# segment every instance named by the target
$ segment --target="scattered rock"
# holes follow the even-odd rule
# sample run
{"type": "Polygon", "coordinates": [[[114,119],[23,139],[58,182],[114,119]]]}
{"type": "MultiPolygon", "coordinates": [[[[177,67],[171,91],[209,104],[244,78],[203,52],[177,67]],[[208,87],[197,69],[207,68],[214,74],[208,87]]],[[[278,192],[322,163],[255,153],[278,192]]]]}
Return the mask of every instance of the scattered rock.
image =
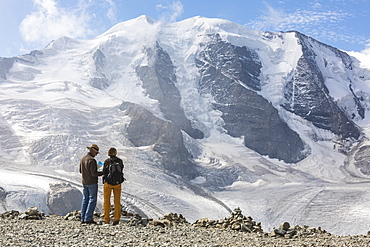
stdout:
{"type": "MultiPolygon", "coordinates": [[[[80,224],[80,222],[72,220],[64,220],[64,217],[58,216],[48,216],[41,220],[32,220],[6,219],[0,218],[0,246],[88,246],[92,247],[113,246],[125,246],[129,247],[144,246],[200,246],[247,247],[277,246],[282,247],[324,246],[331,247],[369,247],[369,236],[364,235],[350,236],[340,236],[325,234],[317,234],[299,237],[290,239],[282,237],[272,237],[268,234],[258,234],[212,227],[207,228],[203,227],[195,227],[190,224],[176,224],[172,222],[173,227],[160,227],[149,224],[144,227],[140,225],[134,226],[124,223],[115,226],[105,224],[97,225],[80,224]]],[[[304,231],[311,231],[308,228],[304,231]]]]}
{"type": "MultiPolygon", "coordinates": [[[[148,219],[143,219],[140,215],[121,210],[121,222],[128,226],[153,226],[168,229],[180,227],[205,228],[236,231],[243,233],[258,233],[259,236],[267,236],[275,238],[291,239],[292,238],[309,238],[321,236],[326,237],[332,235],[319,227],[316,228],[307,226],[296,226],[292,227],[287,221],[283,223],[269,234],[264,233],[261,227],[261,223],[253,221],[252,217],[243,215],[240,208],[235,208],[230,217],[218,220],[211,220],[207,218],[203,218],[196,221],[192,224],[189,223],[183,215],[175,213],[168,214],[158,220],[148,219]]],[[[39,212],[37,207],[32,207],[20,214],[17,210],[9,211],[0,214],[0,219],[9,220],[33,220],[40,220],[45,218],[44,212],[39,212]]],[[[70,221],[81,221],[81,213],[78,209],[64,215],[64,219],[70,221]]],[[[104,221],[104,215],[96,212],[94,212],[94,219],[99,223],[97,224],[102,225],[104,221]]],[[[111,211],[111,215],[114,211],[114,206],[112,204],[111,211]]],[[[370,230],[368,234],[370,236],[370,230]]]]}
{"type": "Polygon", "coordinates": [[[81,212],[80,210],[76,210],[74,211],[69,213],[65,215],[64,219],[67,220],[81,221],[81,212]]]}
{"type": "MultiPolygon", "coordinates": [[[[139,214],[135,214],[127,211],[125,210],[121,210],[121,221],[131,226],[136,226],[140,225],[144,226],[148,224],[148,219],[146,219],[142,218],[139,214]]],[[[76,210],[74,211],[69,213],[64,216],[65,221],[66,220],[79,221],[81,220],[81,212],[80,210],[76,210]]],[[[99,224],[103,224],[104,220],[104,214],[101,214],[95,211],[93,216],[95,221],[99,224]]],[[[114,208],[113,204],[112,206],[111,204],[110,214],[111,218],[113,218],[114,208]]]]}

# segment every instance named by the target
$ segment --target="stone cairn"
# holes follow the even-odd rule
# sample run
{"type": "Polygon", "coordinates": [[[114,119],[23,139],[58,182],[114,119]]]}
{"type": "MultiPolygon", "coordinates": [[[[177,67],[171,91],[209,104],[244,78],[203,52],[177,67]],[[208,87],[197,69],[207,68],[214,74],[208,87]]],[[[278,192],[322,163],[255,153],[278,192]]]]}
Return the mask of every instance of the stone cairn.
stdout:
{"type": "Polygon", "coordinates": [[[0,213],[0,218],[5,219],[18,219],[19,213],[19,211],[13,210],[9,211],[7,211],[1,214],[0,213]]]}
{"type": "Polygon", "coordinates": [[[132,226],[146,226],[148,222],[148,220],[143,218],[139,214],[128,212],[124,210],[121,210],[121,216],[129,219],[125,222],[129,225],[132,226]]]}
{"type": "Polygon", "coordinates": [[[185,218],[183,215],[175,213],[170,213],[161,218],[157,219],[159,220],[154,220],[150,219],[148,223],[150,225],[156,226],[167,227],[180,224],[190,224],[185,218]]]}
{"type": "Polygon", "coordinates": [[[298,226],[291,227],[289,223],[287,222],[283,222],[277,229],[273,229],[273,230],[270,234],[270,236],[274,237],[285,238],[301,238],[320,235],[321,234],[332,235],[326,231],[321,229],[321,227],[313,228],[315,227],[303,226],[298,226]]]}
{"type": "Polygon", "coordinates": [[[230,229],[238,231],[252,233],[250,232],[257,233],[263,233],[263,231],[261,227],[261,223],[253,221],[252,217],[248,216],[248,217],[243,216],[242,211],[241,212],[240,208],[237,208],[231,213],[231,217],[222,219],[220,220],[210,220],[207,218],[200,219],[196,221],[196,222],[192,224],[197,227],[216,228],[230,229]]]}
{"type": "Polygon", "coordinates": [[[19,211],[15,211],[15,210],[5,212],[1,214],[0,213],[0,218],[7,219],[13,219],[32,220],[40,220],[45,218],[45,214],[43,212],[39,212],[37,207],[32,207],[28,209],[24,213],[20,214],[19,211]]]}

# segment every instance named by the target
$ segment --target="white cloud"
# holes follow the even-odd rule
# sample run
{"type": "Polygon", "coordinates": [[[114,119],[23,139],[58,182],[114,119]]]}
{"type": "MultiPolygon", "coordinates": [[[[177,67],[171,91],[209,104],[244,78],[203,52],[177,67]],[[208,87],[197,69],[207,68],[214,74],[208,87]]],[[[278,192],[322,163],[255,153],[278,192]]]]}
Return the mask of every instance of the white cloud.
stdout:
{"type": "Polygon", "coordinates": [[[360,62],[360,66],[362,67],[370,70],[370,40],[367,40],[367,44],[365,45],[365,49],[360,52],[353,52],[355,51],[347,52],[351,55],[357,58],[360,62]]]}
{"type": "Polygon", "coordinates": [[[64,36],[75,37],[84,37],[92,32],[88,25],[90,19],[89,15],[85,13],[84,9],[74,10],[70,10],[59,7],[55,0],[33,0],[36,10],[25,17],[19,27],[23,39],[28,42],[49,42],[54,39],[64,36]]]}
{"type": "Polygon", "coordinates": [[[362,51],[360,52],[363,53],[365,55],[369,56],[370,58],[370,40],[367,40],[368,43],[367,44],[365,47],[366,48],[362,51]]]}
{"type": "Polygon", "coordinates": [[[98,32],[95,28],[99,27],[103,27],[106,20],[109,20],[111,24],[116,22],[116,16],[117,8],[114,0],[101,0],[97,1],[89,0],[78,0],[73,8],[62,7],[60,3],[63,3],[62,0],[33,0],[35,10],[24,18],[19,27],[20,32],[23,38],[27,42],[42,43],[46,44],[62,36],[67,36],[73,38],[85,38],[94,35],[98,32]],[[98,25],[92,25],[93,23],[98,25]]]}
{"type": "Polygon", "coordinates": [[[165,22],[175,22],[180,15],[184,12],[183,5],[181,2],[182,1],[175,1],[171,3],[173,4],[165,5],[158,5],[156,6],[158,10],[165,10],[162,15],[161,20],[165,22]]]}

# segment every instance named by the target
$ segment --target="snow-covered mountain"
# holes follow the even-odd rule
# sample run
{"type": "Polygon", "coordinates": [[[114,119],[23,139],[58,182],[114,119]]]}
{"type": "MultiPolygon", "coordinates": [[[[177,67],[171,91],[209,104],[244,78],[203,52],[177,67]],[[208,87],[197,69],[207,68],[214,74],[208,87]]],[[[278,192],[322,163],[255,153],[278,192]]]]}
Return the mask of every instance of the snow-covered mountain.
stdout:
{"type": "Polygon", "coordinates": [[[47,201],[51,183],[67,182],[79,189],[80,177],[78,171],[79,161],[92,143],[98,144],[102,151],[96,159],[104,162],[108,148],[115,146],[124,160],[126,181],[123,187],[123,201],[127,208],[155,218],[170,212],[182,213],[190,222],[205,217],[216,219],[226,217],[234,207],[240,207],[245,215],[251,215],[267,231],[285,221],[295,224],[317,226],[336,234],[366,234],[370,220],[369,163],[369,140],[370,72],[356,58],[295,31],[276,33],[255,31],[225,20],[196,17],[175,23],[165,24],[144,15],[135,19],[118,24],[103,34],[91,40],[79,40],[63,37],[50,43],[45,49],[13,58],[0,58],[0,156],[2,161],[0,187],[0,210],[24,210],[31,206],[37,206],[46,213],[50,212],[47,201]]]}

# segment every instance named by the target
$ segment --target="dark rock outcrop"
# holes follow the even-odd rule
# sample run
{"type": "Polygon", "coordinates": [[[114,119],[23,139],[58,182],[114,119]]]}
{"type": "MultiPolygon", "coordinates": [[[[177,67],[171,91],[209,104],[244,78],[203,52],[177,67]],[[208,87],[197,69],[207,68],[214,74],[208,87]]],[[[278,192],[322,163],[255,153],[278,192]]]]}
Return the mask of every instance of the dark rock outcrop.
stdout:
{"type": "Polygon", "coordinates": [[[305,146],[297,133],[291,130],[285,122],[280,118],[277,109],[270,103],[254,91],[260,89],[260,84],[259,77],[261,66],[258,56],[255,52],[245,47],[237,47],[221,40],[219,36],[215,35],[200,54],[196,62],[198,68],[201,76],[199,86],[201,94],[211,94],[214,99],[213,108],[222,112],[222,118],[224,121],[224,127],[231,136],[236,137],[244,137],[244,143],[246,147],[250,148],[263,155],[267,155],[271,158],[276,158],[284,161],[288,163],[295,163],[305,158],[304,150],[305,146]]]}
{"type": "Polygon", "coordinates": [[[190,163],[189,156],[190,156],[183,142],[183,137],[180,128],[179,128],[171,122],[160,119],[155,116],[149,111],[137,105],[130,103],[123,103],[120,107],[121,110],[125,111],[131,120],[127,127],[126,132],[128,139],[136,146],[152,146],[154,151],[155,151],[161,156],[161,164],[164,169],[189,178],[194,178],[198,172],[195,171],[194,164],[190,163]]]}
{"type": "MultiPolygon", "coordinates": [[[[317,64],[315,51],[310,44],[308,37],[297,32],[297,36],[302,47],[303,56],[299,60],[296,68],[291,80],[287,83],[285,97],[288,103],[284,105],[285,109],[311,122],[317,127],[322,129],[329,130],[335,134],[345,138],[353,137],[357,140],[360,136],[360,130],[338,106],[330,95],[329,91],[324,82],[324,78],[320,69],[317,64]]],[[[363,115],[363,111],[358,99],[357,97],[355,101],[359,110],[360,115],[363,115]]]]}
{"type": "Polygon", "coordinates": [[[94,76],[90,79],[90,84],[94,87],[102,90],[108,87],[109,86],[107,76],[106,78],[105,72],[106,58],[102,51],[99,49],[97,49],[93,55],[93,57],[95,68],[95,72],[94,76]]]}
{"type": "Polygon", "coordinates": [[[6,209],[6,197],[8,194],[8,193],[4,188],[0,187],[0,207],[4,207],[2,208],[6,209]]]}
{"type": "Polygon", "coordinates": [[[5,191],[6,190],[1,187],[0,188],[0,201],[5,199],[8,193],[5,191]]]}
{"type": "Polygon", "coordinates": [[[175,84],[177,79],[175,73],[175,68],[168,53],[161,48],[157,42],[155,50],[149,49],[147,50],[147,54],[149,62],[147,66],[141,66],[136,68],[136,72],[143,83],[143,87],[150,98],[158,100],[160,108],[165,118],[171,121],[175,125],[184,131],[192,137],[198,139],[202,138],[205,136],[200,130],[192,128],[190,120],[186,117],[184,112],[180,105],[181,101],[181,96],[175,84]]]}
{"type": "Polygon", "coordinates": [[[365,175],[370,175],[370,146],[366,145],[368,146],[363,146],[355,153],[354,158],[354,163],[355,167],[359,168],[360,171],[365,175]]]}
{"type": "Polygon", "coordinates": [[[7,74],[15,61],[15,59],[13,58],[1,58],[0,56],[0,79],[2,79],[6,80],[7,78],[6,74],[7,74]]]}

